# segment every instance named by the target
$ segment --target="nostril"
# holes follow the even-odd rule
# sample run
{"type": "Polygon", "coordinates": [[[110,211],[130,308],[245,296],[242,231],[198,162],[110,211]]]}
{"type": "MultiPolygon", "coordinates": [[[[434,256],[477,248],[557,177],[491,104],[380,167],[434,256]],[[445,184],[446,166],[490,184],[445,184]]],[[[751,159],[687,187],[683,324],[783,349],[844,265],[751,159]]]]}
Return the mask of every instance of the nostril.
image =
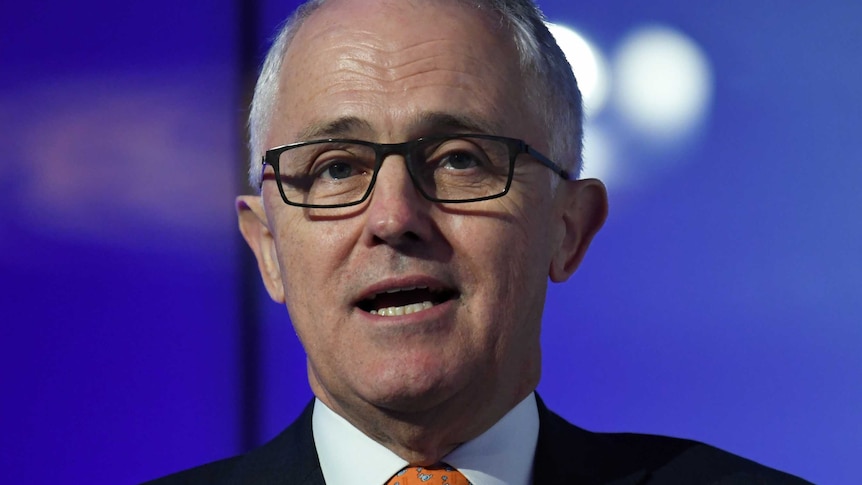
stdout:
{"type": "MultiPolygon", "coordinates": [[[[402,242],[419,242],[423,239],[419,235],[412,231],[407,231],[399,236],[402,242]]],[[[384,238],[377,234],[373,235],[375,244],[391,244],[394,240],[390,237],[384,238]]]]}

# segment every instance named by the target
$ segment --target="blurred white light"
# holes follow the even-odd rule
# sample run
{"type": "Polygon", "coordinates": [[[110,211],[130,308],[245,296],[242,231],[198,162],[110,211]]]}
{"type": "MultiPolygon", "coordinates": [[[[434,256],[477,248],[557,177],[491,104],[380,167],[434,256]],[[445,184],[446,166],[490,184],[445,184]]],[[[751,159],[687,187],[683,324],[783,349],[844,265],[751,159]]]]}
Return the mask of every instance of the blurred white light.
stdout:
{"type": "Polygon", "coordinates": [[[568,60],[577,79],[583,98],[586,113],[590,116],[595,116],[600,112],[606,101],[608,92],[608,69],[603,54],[581,35],[571,28],[558,24],[547,22],[548,28],[568,60]]]}
{"type": "Polygon", "coordinates": [[[584,139],[583,169],[581,174],[581,178],[599,178],[607,184],[611,184],[615,182],[618,175],[617,170],[614,170],[614,161],[615,157],[614,146],[609,137],[602,129],[594,124],[587,123],[584,128],[585,132],[584,139]]]}
{"type": "Polygon", "coordinates": [[[674,29],[658,26],[652,26],[639,29],[627,36],[618,51],[615,60],[615,99],[622,114],[637,130],[656,141],[675,141],[686,135],[701,122],[709,107],[713,90],[713,78],[709,61],[695,42],[674,29]]]}

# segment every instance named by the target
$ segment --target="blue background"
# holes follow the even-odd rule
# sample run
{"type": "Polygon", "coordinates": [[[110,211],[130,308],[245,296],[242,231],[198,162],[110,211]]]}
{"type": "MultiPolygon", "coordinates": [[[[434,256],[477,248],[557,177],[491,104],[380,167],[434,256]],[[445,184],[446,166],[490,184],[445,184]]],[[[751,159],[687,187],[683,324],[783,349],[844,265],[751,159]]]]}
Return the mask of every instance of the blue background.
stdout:
{"type": "MultiPolygon", "coordinates": [[[[169,1],[50,1],[7,4],[0,20],[0,396],[0,482],[14,484],[133,483],[243,451],[283,429],[309,399],[303,355],[283,308],[267,302],[258,278],[248,273],[248,253],[236,232],[232,197],[243,189],[243,129],[250,68],[256,66],[276,25],[295,7],[295,2],[169,1]]],[[[571,4],[560,0],[541,2],[551,20],[574,26],[610,54],[629,31],[650,21],[674,27],[699,44],[711,63],[715,81],[710,113],[699,136],[683,148],[649,156],[634,148],[624,152],[637,183],[610,185],[611,215],[577,275],[550,289],[544,327],[545,370],[540,390],[549,405],[573,422],[591,429],[654,432],[700,439],[820,483],[861,484],[862,428],[862,226],[862,146],[858,132],[862,122],[861,4],[849,1],[809,2],[744,1],[702,2],[612,0],[571,4]],[[649,169],[656,157],[667,162],[649,169]]]]}

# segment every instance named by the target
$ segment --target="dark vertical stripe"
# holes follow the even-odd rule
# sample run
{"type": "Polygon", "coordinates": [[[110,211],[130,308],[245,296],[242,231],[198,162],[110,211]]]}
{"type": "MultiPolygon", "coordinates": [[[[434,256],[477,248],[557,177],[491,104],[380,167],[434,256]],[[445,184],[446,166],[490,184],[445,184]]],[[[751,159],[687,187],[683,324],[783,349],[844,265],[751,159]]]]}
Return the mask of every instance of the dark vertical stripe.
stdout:
{"type": "MultiPolygon", "coordinates": [[[[239,351],[240,381],[239,410],[240,416],[239,443],[243,451],[260,444],[261,376],[260,346],[261,330],[261,321],[259,307],[258,283],[259,275],[255,258],[242,239],[238,235],[239,293],[239,351]]],[[[257,70],[258,0],[237,0],[238,76],[237,119],[238,146],[235,166],[237,193],[248,193],[247,172],[247,119],[257,70]]]]}

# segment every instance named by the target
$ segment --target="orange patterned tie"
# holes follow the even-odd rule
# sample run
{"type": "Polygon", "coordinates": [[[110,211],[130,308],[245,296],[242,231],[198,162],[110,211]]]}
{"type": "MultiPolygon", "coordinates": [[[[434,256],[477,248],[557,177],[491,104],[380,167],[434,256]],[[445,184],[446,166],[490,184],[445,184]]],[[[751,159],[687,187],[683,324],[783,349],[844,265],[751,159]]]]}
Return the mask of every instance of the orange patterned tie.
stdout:
{"type": "Polygon", "coordinates": [[[385,485],[472,485],[462,474],[453,468],[445,464],[441,464],[430,467],[406,467],[393,476],[385,485]]]}

